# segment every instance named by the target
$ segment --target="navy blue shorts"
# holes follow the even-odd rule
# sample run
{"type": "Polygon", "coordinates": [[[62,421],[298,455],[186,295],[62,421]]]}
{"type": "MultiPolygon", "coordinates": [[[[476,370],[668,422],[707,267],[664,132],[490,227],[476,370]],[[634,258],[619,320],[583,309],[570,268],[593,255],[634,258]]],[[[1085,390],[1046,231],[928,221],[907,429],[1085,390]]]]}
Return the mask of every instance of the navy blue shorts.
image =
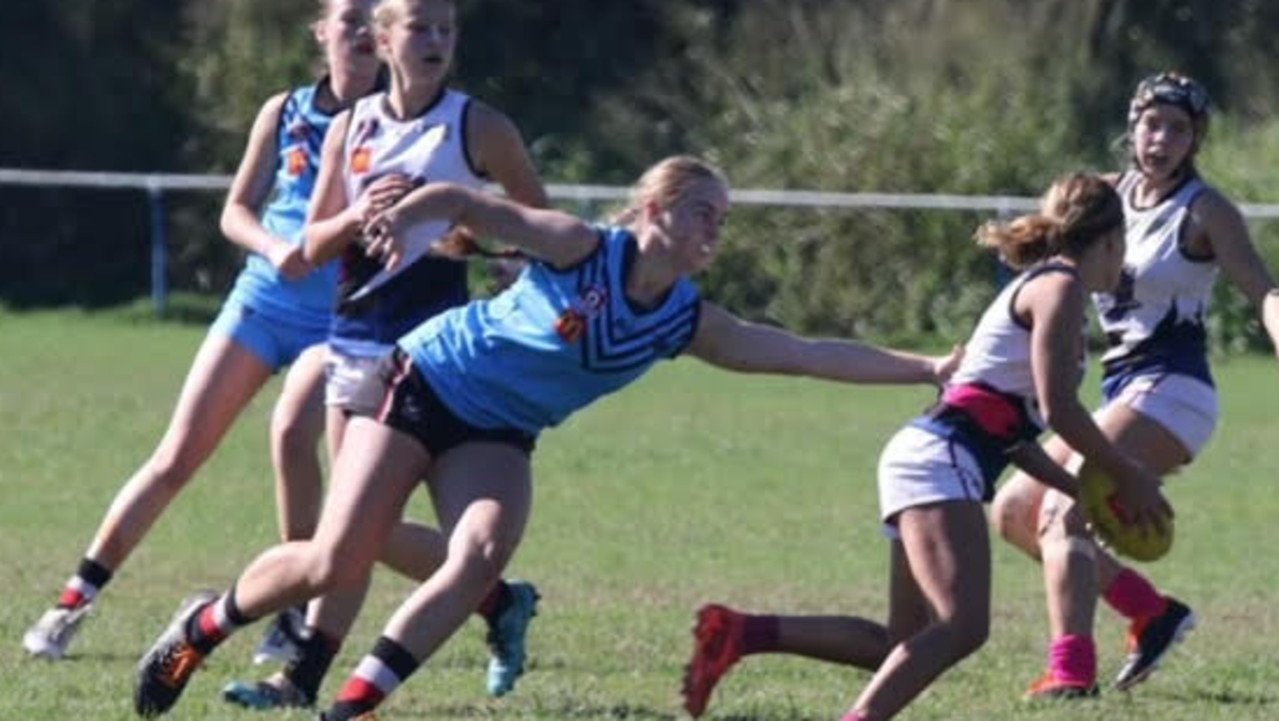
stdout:
{"type": "Polygon", "coordinates": [[[484,429],[474,426],[457,417],[439,398],[434,390],[413,365],[411,360],[401,349],[397,348],[381,361],[376,373],[370,374],[365,383],[378,385],[377,389],[368,389],[370,393],[376,391],[382,401],[374,414],[356,412],[409,435],[419,442],[433,458],[438,458],[453,448],[468,442],[492,442],[512,446],[528,457],[536,445],[536,436],[521,430],[509,428],[484,429]]]}

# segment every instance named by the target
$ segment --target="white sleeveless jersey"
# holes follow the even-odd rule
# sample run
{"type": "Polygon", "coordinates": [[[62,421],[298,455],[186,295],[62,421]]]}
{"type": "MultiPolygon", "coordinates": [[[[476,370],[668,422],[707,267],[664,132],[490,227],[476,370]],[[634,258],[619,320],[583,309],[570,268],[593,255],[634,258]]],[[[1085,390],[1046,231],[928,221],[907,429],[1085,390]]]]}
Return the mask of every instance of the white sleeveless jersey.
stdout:
{"type": "MultiPolygon", "coordinates": [[[[408,120],[397,120],[389,112],[386,92],[360,99],[353,108],[348,129],[343,176],[349,202],[354,202],[369,184],[387,174],[401,174],[410,177],[418,184],[430,182],[450,182],[477,188],[486,182],[472,170],[465,146],[465,120],[471,97],[446,89],[424,114],[408,120]]],[[[424,223],[414,227],[405,242],[406,250],[395,271],[383,271],[363,284],[353,299],[367,294],[410,266],[426,253],[431,244],[440,239],[448,229],[448,224],[443,221],[436,223],[424,223]]]]}
{"type": "MultiPolygon", "coordinates": [[[[1019,321],[1015,314],[1014,305],[1018,293],[1028,280],[1048,272],[1063,272],[1074,275],[1075,271],[1067,266],[1055,264],[1043,264],[1028,269],[1007,284],[985,311],[973,333],[965,345],[965,355],[959,367],[949,381],[949,385],[978,384],[1025,399],[1026,407],[1035,421],[1042,425],[1038,415],[1031,356],[1030,329],[1019,321]]],[[[1084,360],[1081,356],[1079,368],[1079,381],[1083,376],[1084,360]]],[[[1086,328],[1081,326],[1081,336],[1086,328]]]]}
{"type": "Polygon", "coordinates": [[[1196,259],[1185,255],[1181,242],[1191,203],[1207,187],[1197,178],[1191,178],[1167,198],[1147,209],[1134,206],[1133,197],[1139,174],[1129,172],[1122,176],[1117,188],[1123,202],[1126,225],[1125,262],[1120,284],[1113,292],[1094,294],[1094,301],[1109,348],[1102,359],[1108,368],[1116,365],[1155,365],[1176,368],[1206,355],[1205,318],[1218,268],[1212,259],[1196,259]]]}

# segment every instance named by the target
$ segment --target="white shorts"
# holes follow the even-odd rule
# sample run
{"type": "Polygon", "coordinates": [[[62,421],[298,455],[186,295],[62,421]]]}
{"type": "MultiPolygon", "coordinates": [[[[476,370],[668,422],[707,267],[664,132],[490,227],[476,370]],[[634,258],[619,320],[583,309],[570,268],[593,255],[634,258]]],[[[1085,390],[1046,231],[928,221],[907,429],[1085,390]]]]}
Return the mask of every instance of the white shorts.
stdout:
{"type": "Polygon", "coordinates": [[[330,348],[326,362],[325,404],[356,414],[375,415],[383,402],[383,393],[380,384],[364,382],[377,372],[382,357],[345,355],[330,348]]]}
{"type": "Polygon", "coordinates": [[[1215,388],[1191,376],[1161,372],[1138,375],[1128,382],[1114,399],[1102,406],[1102,411],[1111,403],[1121,403],[1150,418],[1172,433],[1185,447],[1192,458],[1199,454],[1214,432],[1219,416],[1218,396],[1215,388]]]}
{"type": "Polygon", "coordinates": [[[897,538],[896,516],[906,509],[932,503],[955,500],[965,500],[983,504],[986,488],[980,467],[971,453],[962,445],[920,428],[907,426],[896,433],[885,446],[879,459],[878,478],[881,518],[885,523],[884,534],[890,538],[897,538]]]}

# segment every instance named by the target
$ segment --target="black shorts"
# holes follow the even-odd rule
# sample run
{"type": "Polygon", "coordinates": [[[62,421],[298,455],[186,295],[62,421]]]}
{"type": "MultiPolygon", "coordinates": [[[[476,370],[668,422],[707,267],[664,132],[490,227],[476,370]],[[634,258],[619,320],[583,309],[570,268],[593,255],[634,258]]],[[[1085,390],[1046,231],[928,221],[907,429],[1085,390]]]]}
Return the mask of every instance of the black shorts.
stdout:
{"type": "Polygon", "coordinates": [[[411,360],[401,349],[397,348],[381,361],[377,370],[363,382],[378,385],[378,394],[382,399],[375,414],[358,413],[411,436],[423,446],[434,460],[455,447],[470,442],[492,442],[512,446],[528,457],[536,444],[536,436],[521,430],[510,428],[485,429],[474,426],[457,417],[439,398],[431,386],[413,365],[411,360]]]}

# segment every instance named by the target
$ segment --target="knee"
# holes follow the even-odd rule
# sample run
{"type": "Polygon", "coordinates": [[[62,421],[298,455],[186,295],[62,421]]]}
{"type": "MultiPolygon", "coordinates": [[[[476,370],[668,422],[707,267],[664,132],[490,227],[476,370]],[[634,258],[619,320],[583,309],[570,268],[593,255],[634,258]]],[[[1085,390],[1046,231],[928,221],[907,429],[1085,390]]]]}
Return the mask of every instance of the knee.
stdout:
{"type": "Polygon", "coordinates": [[[1043,509],[1039,515],[1037,531],[1042,546],[1074,546],[1090,537],[1087,521],[1077,505],[1068,499],[1059,496],[1045,502],[1043,509]]]}
{"type": "Polygon", "coordinates": [[[949,644],[954,663],[976,652],[985,645],[989,638],[990,630],[989,613],[979,616],[965,617],[954,619],[948,623],[949,644]]]}
{"type": "Polygon", "coordinates": [[[203,460],[203,455],[196,450],[189,439],[169,435],[154,452],[148,462],[150,485],[173,495],[180,491],[196,473],[203,460]]]}
{"type": "Polygon", "coordinates": [[[517,545],[516,541],[496,534],[473,534],[454,535],[449,544],[449,559],[459,559],[466,569],[467,575],[482,583],[489,584],[497,581],[514,554],[517,545]]]}
{"type": "Polygon", "coordinates": [[[1017,532],[1025,525],[1025,512],[1024,505],[1013,493],[1006,494],[1002,492],[996,495],[990,506],[989,512],[991,524],[999,535],[1006,540],[1011,540],[1017,536],[1017,532]]]}
{"type": "Polygon", "coordinates": [[[991,524],[997,533],[1006,541],[1032,554],[1037,553],[1036,532],[1036,519],[1041,505],[1038,498],[1032,498],[1012,487],[1007,487],[999,492],[990,505],[989,516],[991,524]]]}
{"type": "Polygon", "coordinates": [[[370,575],[372,563],[361,559],[358,554],[344,552],[340,549],[324,546],[313,541],[306,544],[308,552],[304,559],[307,569],[307,575],[311,586],[321,593],[362,585],[370,575]]]}
{"type": "Polygon", "coordinates": [[[323,430],[322,418],[316,418],[311,414],[302,409],[277,406],[272,415],[270,427],[270,435],[273,448],[278,452],[289,454],[309,453],[313,452],[323,430]]]}

